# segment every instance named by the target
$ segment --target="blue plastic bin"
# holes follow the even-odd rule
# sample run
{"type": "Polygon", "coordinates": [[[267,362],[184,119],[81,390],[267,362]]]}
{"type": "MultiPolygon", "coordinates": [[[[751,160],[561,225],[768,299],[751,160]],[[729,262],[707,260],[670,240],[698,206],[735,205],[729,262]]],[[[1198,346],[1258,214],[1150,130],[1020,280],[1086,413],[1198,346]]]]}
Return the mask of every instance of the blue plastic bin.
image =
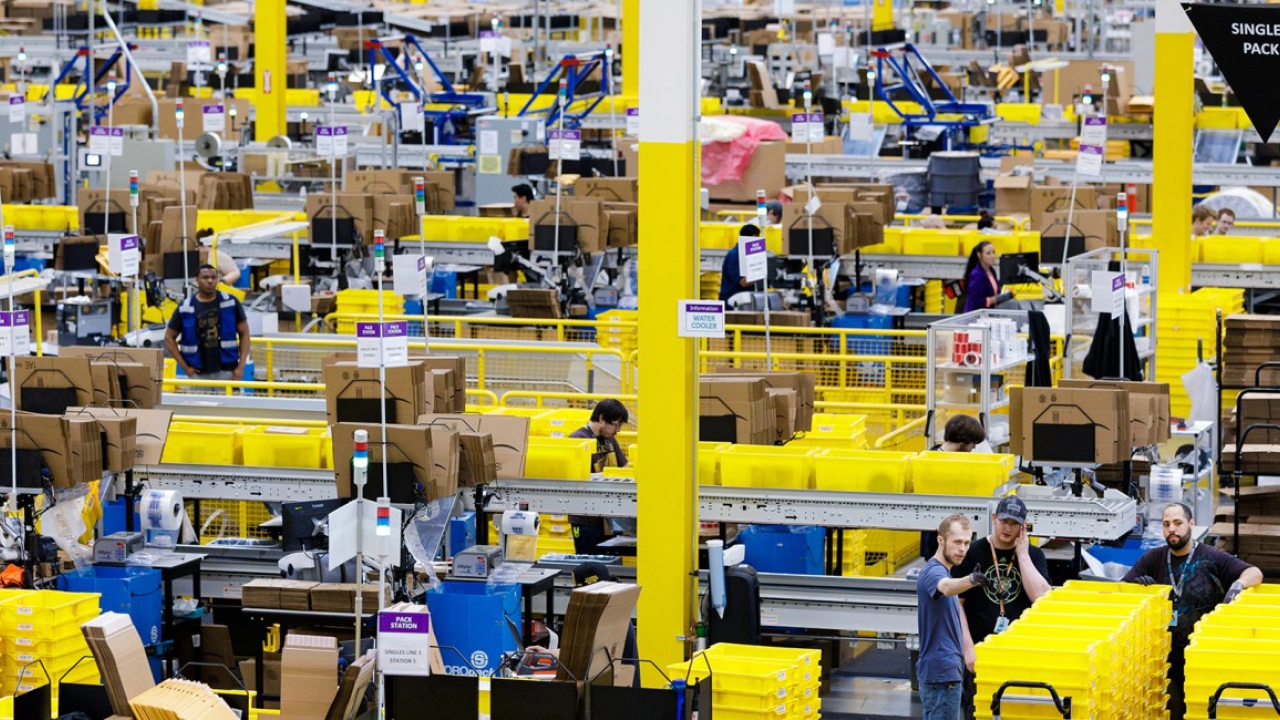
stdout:
{"type": "Polygon", "coordinates": [[[522,626],[520,606],[520,587],[516,585],[492,584],[482,581],[447,580],[425,595],[447,674],[488,676],[498,667],[504,655],[517,650],[517,636],[522,626]]]}
{"type": "Polygon", "coordinates": [[[823,575],[823,566],[825,533],[824,528],[809,526],[761,525],[749,525],[738,534],[738,542],[745,545],[745,563],[760,572],[811,575],[823,575]]]}
{"type": "Polygon", "coordinates": [[[129,615],[144,644],[149,646],[162,642],[162,610],[163,596],[161,572],[155,569],[139,566],[93,565],[58,576],[58,588],[63,591],[100,593],[101,612],[114,612],[129,615]]]}

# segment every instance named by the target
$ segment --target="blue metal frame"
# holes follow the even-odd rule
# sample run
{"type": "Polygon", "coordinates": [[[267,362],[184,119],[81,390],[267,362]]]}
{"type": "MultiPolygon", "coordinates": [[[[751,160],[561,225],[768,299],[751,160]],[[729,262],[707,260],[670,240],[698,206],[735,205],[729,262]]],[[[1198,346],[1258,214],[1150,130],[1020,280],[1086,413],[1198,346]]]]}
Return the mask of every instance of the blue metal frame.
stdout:
{"type": "Polygon", "coordinates": [[[610,62],[612,53],[610,49],[578,55],[566,55],[537,87],[529,100],[517,115],[523,117],[545,113],[548,127],[560,121],[561,127],[572,128],[580,127],[581,121],[597,108],[604,98],[612,95],[610,62]],[[596,69],[602,69],[600,87],[598,91],[587,93],[578,93],[580,87],[596,69]],[[555,100],[550,106],[536,109],[532,107],[537,99],[549,89],[555,94],[555,100]],[[596,100],[579,113],[570,113],[567,109],[577,102],[591,99],[596,100]],[[566,92],[562,106],[558,91],[561,78],[566,82],[566,92]]]}
{"type": "MultiPolygon", "coordinates": [[[[454,105],[450,110],[424,110],[424,117],[435,125],[440,125],[444,121],[466,119],[472,112],[486,107],[487,98],[483,94],[458,92],[445,74],[441,71],[415,37],[407,34],[404,38],[406,47],[411,46],[419,53],[445,90],[437,93],[425,93],[392,55],[381,40],[375,39],[366,43],[371,69],[381,62],[393,69],[396,75],[389,77],[384,73],[383,78],[373,83],[380,97],[399,111],[401,103],[392,97],[389,85],[394,80],[398,80],[408,87],[417,103],[454,105]]],[[[451,132],[442,132],[440,138],[446,144],[455,144],[459,138],[451,132]]],[[[403,51],[401,59],[407,59],[408,53],[403,51]]]]}
{"type": "Polygon", "coordinates": [[[876,94],[901,118],[909,137],[915,129],[925,126],[943,127],[953,147],[964,147],[970,144],[962,131],[981,125],[992,123],[996,118],[992,107],[982,103],[965,103],[958,100],[912,43],[877,48],[872,54],[876,59],[876,94]],[[923,108],[924,113],[908,113],[898,106],[899,95],[904,93],[923,108]],[[935,101],[923,84],[922,74],[927,74],[945,95],[945,100],[935,101]],[[938,120],[939,114],[953,114],[963,116],[957,120],[938,120]],[[886,84],[885,79],[888,72],[892,72],[897,81],[886,84]]]}
{"type": "Polygon", "coordinates": [[[111,68],[124,57],[124,82],[117,84],[117,90],[114,96],[110,97],[105,105],[97,105],[94,98],[88,98],[88,87],[84,80],[92,70],[92,61],[87,47],[81,47],[75,56],[65,64],[56,78],[50,85],[41,101],[47,100],[50,93],[56,92],[56,87],[64,81],[82,60],[84,67],[81,73],[81,82],[84,86],[83,90],[73,97],[78,110],[85,110],[87,103],[93,103],[95,118],[100,119],[107,116],[110,107],[128,92],[132,79],[131,65],[121,49],[117,49],[94,76],[95,88],[106,88],[102,80],[111,68]]]}

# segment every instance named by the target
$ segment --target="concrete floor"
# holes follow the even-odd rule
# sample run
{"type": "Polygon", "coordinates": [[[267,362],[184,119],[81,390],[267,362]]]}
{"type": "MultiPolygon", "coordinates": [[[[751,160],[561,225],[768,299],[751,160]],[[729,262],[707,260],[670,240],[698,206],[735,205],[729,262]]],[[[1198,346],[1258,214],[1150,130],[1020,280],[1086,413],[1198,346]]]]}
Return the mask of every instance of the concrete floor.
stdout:
{"type": "Polygon", "coordinates": [[[872,649],[849,661],[837,671],[830,685],[830,692],[822,698],[822,716],[827,720],[868,720],[886,718],[920,718],[922,713],[917,694],[911,690],[909,656],[904,646],[891,650],[872,649]]]}

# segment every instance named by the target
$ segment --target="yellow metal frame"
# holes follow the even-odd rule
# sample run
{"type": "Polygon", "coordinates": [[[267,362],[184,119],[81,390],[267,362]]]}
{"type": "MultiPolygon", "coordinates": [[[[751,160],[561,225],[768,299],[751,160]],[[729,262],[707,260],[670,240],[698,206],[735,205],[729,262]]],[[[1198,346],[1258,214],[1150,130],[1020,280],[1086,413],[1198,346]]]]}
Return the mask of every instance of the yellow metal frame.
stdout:
{"type": "Polygon", "coordinates": [[[1153,232],[1160,255],[1158,285],[1162,293],[1189,291],[1191,282],[1192,249],[1190,219],[1192,200],[1192,160],[1190,150],[1193,142],[1194,116],[1193,61],[1195,36],[1189,21],[1178,3],[1171,0],[1158,0],[1156,9],[1155,66],[1162,71],[1155,73],[1155,94],[1160,100],[1160,110],[1153,118],[1154,129],[1152,186],[1153,232]]]}
{"type": "Polygon", "coordinates": [[[287,132],[287,25],[285,0],[257,0],[254,7],[254,26],[256,37],[255,71],[257,95],[254,102],[255,112],[255,139],[261,143],[287,132]]]}

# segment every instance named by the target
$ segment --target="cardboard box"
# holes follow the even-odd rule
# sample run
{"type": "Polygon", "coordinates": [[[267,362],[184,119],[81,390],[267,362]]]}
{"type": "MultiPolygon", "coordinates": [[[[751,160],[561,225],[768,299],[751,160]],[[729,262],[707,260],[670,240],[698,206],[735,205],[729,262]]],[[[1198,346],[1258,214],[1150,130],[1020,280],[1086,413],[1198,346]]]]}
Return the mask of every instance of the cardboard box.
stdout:
{"type": "Polygon", "coordinates": [[[994,186],[996,197],[995,214],[1002,216],[1030,213],[1033,178],[1029,175],[1006,175],[1002,174],[994,179],[994,186]]]}
{"type": "Polygon", "coordinates": [[[226,130],[218,133],[226,143],[237,143],[250,115],[249,101],[244,99],[217,100],[188,97],[183,98],[185,121],[184,128],[179,132],[176,117],[176,100],[172,98],[159,98],[158,103],[159,120],[158,125],[160,138],[172,140],[193,140],[204,133],[204,106],[214,104],[223,104],[226,108],[227,119],[226,130]],[[233,107],[236,112],[236,119],[232,120],[229,113],[233,107]]]}
{"type": "Polygon", "coordinates": [[[327,417],[330,424],[346,422],[369,422],[380,416],[379,403],[386,403],[386,421],[393,424],[411,425],[428,406],[428,397],[425,391],[425,371],[422,363],[410,363],[404,367],[385,368],[385,398],[380,380],[380,368],[359,368],[355,362],[337,362],[325,366],[323,375],[326,388],[327,417]]]}
{"type": "Polygon", "coordinates": [[[146,651],[130,617],[124,614],[106,612],[81,624],[81,629],[101,675],[114,714],[125,717],[134,717],[128,701],[155,686],[146,651]]]}
{"type": "Polygon", "coordinates": [[[763,380],[766,390],[792,390],[795,394],[796,432],[811,432],[816,397],[815,376],[807,372],[763,372],[754,370],[734,369],[722,369],[711,375],[703,375],[704,380],[721,376],[748,377],[763,380]]]}
{"type": "MultiPolygon", "coordinates": [[[[559,199],[559,223],[561,227],[576,227],[576,237],[581,253],[592,253],[604,250],[608,223],[603,202],[599,197],[581,197],[564,196],[559,199]]],[[[529,246],[531,250],[537,249],[536,238],[539,226],[550,227],[544,233],[554,237],[557,214],[557,200],[553,197],[535,200],[530,206],[530,227],[529,246]]],[[[562,248],[560,252],[571,252],[572,248],[562,248]]]]}
{"type": "MultiPolygon", "coordinates": [[[[369,483],[381,490],[381,471],[374,472],[374,467],[385,462],[393,464],[406,463],[411,465],[415,481],[426,489],[428,501],[453,494],[450,478],[438,477],[434,472],[434,443],[429,428],[411,424],[387,424],[384,444],[382,430],[376,424],[338,423],[332,427],[333,459],[338,498],[354,497],[353,490],[351,460],[354,454],[354,430],[365,429],[369,436],[369,483]]],[[[392,488],[392,497],[399,503],[400,498],[413,496],[413,488],[392,488]]],[[[451,483],[457,483],[455,475],[451,483]]]]}
{"type": "Polygon", "coordinates": [[[80,189],[77,200],[80,218],[80,228],[87,228],[86,216],[91,214],[98,216],[93,222],[101,222],[101,216],[104,212],[110,215],[122,215],[125,223],[126,233],[136,234],[136,230],[133,225],[133,218],[130,202],[130,194],[128,189],[107,191],[101,188],[80,189]]]}
{"type": "Polygon", "coordinates": [[[427,408],[430,412],[447,412],[465,411],[465,407],[461,408],[456,407],[454,401],[456,396],[457,380],[453,368],[425,370],[426,385],[430,401],[427,408]]]}
{"type": "Polygon", "coordinates": [[[700,436],[703,440],[730,442],[742,444],[773,444],[776,437],[774,412],[766,394],[767,386],[763,379],[711,374],[703,374],[700,383],[699,409],[700,436]]]}
{"type": "MultiPolygon", "coordinates": [[[[374,216],[374,203],[372,195],[349,193],[339,193],[336,197],[337,206],[336,215],[340,220],[350,218],[354,220],[355,230],[365,243],[372,244],[372,232],[375,227],[374,216]]],[[[318,220],[328,220],[335,216],[331,206],[335,198],[329,193],[315,193],[308,195],[304,211],[313,224],[318,220]]]]}
{"type": "Polygon", "coordinates": [[[574,187],[575,197],[599,197],[603,202],[638,204],[638,177],[625,177],[617,178],[601,177],[599,178],[582,178],[577,181],[574,187]]]}
{"type": "Polygon", "coordinates": [[[1119,462],[1130,458],[1132,447],[1129,435],[1128,400],[1126,391],[1106,389],[1014,388],[1011,392],[1010,428],[1012,453],[1021,455],[1025,460],[1097,463],[1119,462]]]}
{"type": "Polygon", "coordinates": [[[557,319],[561,317],[561,309],[558,291],[552,288],[510,289],[505,296],[511,316],[517,318],[546,319],[557,319]]]}
{"type": "Polygon", "coordinates": [[[161,404],[163,376],[163,350],[148,348],[129,348],[121,347],[103,348],[88,346],[70,346],[59,349],[59,357],[74,358],[85,358],[95,365],[114,365],[116,379],[120,387],[119,399],[124,407],[139,409],[152,409],[161,404]]]}
{"type": "Polygon", "coordinates": [[[281,713],[293,720],[327,720],[328,711],[337,693],[338,643],[335,637],[291,633],[286,638],[281,665],[281,713]]]}
{"type": "Polygon", "coordinates": [[[1093,250],[1104,247],[1118,247],[1119,237],[1116,213],[1110,210],[1079,210],[1070,213],[1063,211],[1042,214],[1042,225],[1038,230],[1043,237],[1064,237],[1070,227],[1070,237],[1084,237],[1086,250],[1093,250]]]}
{"type": "MultiPolygon", "coordinates": [[[[579,677],[596,678],[609,669],[611,658],[622,657],[623,647],[640,592],[640,586],[609,582],[600,582],[572,590],[566,615],[565,628],[561,643],[560,664],[556,679],[564,681],[579,677]]],[[[612,668],[614,686],[630,687],[634,676],[634,667],[616,664],[612,668]]]]}
{"type": "Polygon", "coordinates": [[[778,440],[783,442],[789,441],[797,431],[796,426],[797,397],[794,390],[777,390],[771,389],[766,392],[773,398],[775,411],[775,430],[778,440]]]}
{"type": "Polygon", "coordinates": [[[18,396],[16,406],[19,411],[41,412],[61,415],[69,407],[82,407],[94,404],[93,377],[89,361],[83,358],[51,356],[41,357],[18,357],[14,359],[15,375],[18,396]]]}
{"type": "Polygon", "coordinates": [[[1113,389],[1127,391],[1130,399],[1130,422],[1131,440],[1135,448],[1149,445],[1162,443],[1170,439],[1171,427],[1170,389],[1169,383],[1110,381],[1103,381],[1087,379],[1065,379],[1059,380],[1059,387],[1067,389],[1077,388],[1086,389],[1113,389]]]}
{"type": "Polygon", "coordinates": [[[638,244],[638,205],[633,203],[625,203],[609,202],[604,204],[607,221],[607,247],[626,247],[638,244]]]}
{"type": "Polygon", "coordinates": [[[137,457],[138,419],[109,408],[77,408],[68,408],[68,416],[83,415],[96,421],[98,425],[102,444],[102,465],[105,470],[119,472],[131,469],[135,464],[137,457]]]}
{"type": "Polygon", "coordinates": [[[1035,186],[1030,189],[1030,201],[1031,231],[1043,232],[1050,222],[1045,216],[1051,213],[1073,210],[1077,213],[1087,210],[1093,210],[1097,207],[1094,187],[1082,185],[1076,188],[1073,207],[1072,200],[1072,191],[1070,186],[1035,186]]]}
{"type": "Polygon", "coordinates": [[[482,433],[491,435],[494,449],[496,477],[510,479],[523,478],[525,460],[528,448],[529,428],[529,419],[524,417],[474,414],[423,414],[418,419],[418,425],[447,428],[457,433],[482,433]]]}
{"type": "Polygon", "coordinates": [[[469,432],[459,432],[458,436],[460,451],[458,481],[459,487],[474,487],[487,484],[496,478],[497,466],[493,437],[489,433],[469,432]]]}
{"type": "MultiPolygon", "coordinates": [[[[810,223],[810,217],[801,203],[791,203],[783,206],[782,224],[782,238],[784,253],[790,255],[807,255],[808,234],[810,223]]],[[[842,255],[853,250],[848,242],[846,204],[839,202],[828,202],[824,200],[817,213],[812,216],[812,226],[815,234],[830,230],[833,237],[835,251],[842,255]]],[[[828,249],[820,245],[821,238],[814,237],[815,249],[828,249]]]]}
{"type": "MultiPolygon", "coordinates": [[[[775,198],[785,184],[785,165],[786,143],[778,141],[761,142],[756,146],[748,166],[741,178],[715,183],[703,182],[703,186],[708,189],[713,200],[723,200],[741,202],[755,202],[757,189],[764,189],[768,198],[775,198]]],[[[708,169],[704,164],[703,178],[707,177],[715,168],[708,169]]]]}
{"type": "MultiPolygon", "coordinates": [[[[282,661],[280,652],[264,653],[263,681],[264,687],[261,691],[257,688],[256,659],[252,658],[238,662],[245,687],[251,692],[260,692],[265,695],[278,698],[280,694],[281,676],[281,665],[282,661]]],[[[266,700],[264,706],[270,709],[277,709],[279,705],[278,701],[266,700]]]]}

